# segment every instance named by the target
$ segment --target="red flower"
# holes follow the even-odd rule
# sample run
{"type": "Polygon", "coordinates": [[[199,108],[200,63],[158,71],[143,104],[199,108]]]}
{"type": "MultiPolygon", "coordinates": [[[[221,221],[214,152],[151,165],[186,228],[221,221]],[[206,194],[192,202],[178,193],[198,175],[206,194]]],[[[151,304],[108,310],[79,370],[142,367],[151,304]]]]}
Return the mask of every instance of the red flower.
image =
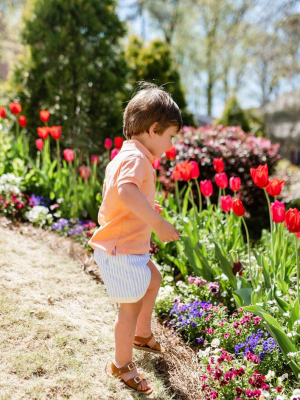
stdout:
{"type": "Polygon", "coordinates": [[[279,394],[282,390],[282,387],[278,386],[277,385],[276,389],[279,394]]]}
{"type": "Polygon", "coordinates": [[[98,166],[99,162],[99,156],[97,155],[92,155],[91,158],[91,162],[92,164],[96,163],[98,166]]]}
{"type": "Polygon", "coordinates": [[[115,156],[119,153],[119,150],[115,148],[111,151],[111,160],[113,160],[115,156]]]}
{"type": "Polygon", "coordinates": [[[219,173],[215,174],[215,180],[218,187],[224,189],[228,186],[228,180],[227,176],[225,172],[221,172],[223,173],[219,173]]]}
{"type": "Polygon", "coordinates": [[[197,179],[199,177],[200,173],[198,163],[196,161],[192,161],[190,162],[191,166],[191,178],[193,179],[197,179]]]}
{"type": "Polygon", "coordinates": [[[213,164],[214,168],[217,173],[220,173],[224,171],[224,163],[222,158],[216,158],[214,159],[213,160],[213,164]]]}
{"type": "Polygon", "coordinates": [[[233,199],[232,206],[233,211],[236,215],[241,217],[242,216],[244,215],[246,211],[240,199],[233,199]]]}
{"type": "Polygon", "coordinates": [[[49,130],[51,135],[54,140],[59,140],[61,138],[62,134],[62,130],[61,126],[52,126],[49,130]]]}
{"type": "Polygon", "coordinates": [[[261,188],[266,188],[268,185],[268,165],[266,164],[264,165],[259,165],[259,167],[255,169],[256,168],[251,168],[250,170],[251,176],[255,184],[256,185],[261,188]]]}
{"type": "Polygon", "coordinates": [[[176,150],[174,146],[173,145],[170,149],[165,152],[166,157],[170,160],[174,160],[176,155],[176,150]]]}
{"type": "Polygon", "coordinates": [[[19,116],[19,123],[21,127],[26,127],[27,125],[27,121],[25,116],[19,116]]]}
{"type": "Polygon", "coordinates": [[[48,137],[49,133],[49,128],[47,127],[38,127],[37,129],[38,135],[40,138],[45,139],[48,137]]]}
{"type": "Polygon", "coordinates": [[[36,139],[35,143],[38,150],[41,150],[39,151],[43,150],[44,147],[44,143],[42,139],[36,139]]]}
{"type": "Polygon", "coordinates": [[[172,172],[172,179],[175,181],[179,181],[181,177],[181,172],[180,165],[182,164],[176,164],[174,170],[172,172]]]}
{"type": "Polygon", "coordinates": [[[41,110],[39,114],[40,115],[40,119],[44,122],[48,122],[50,114],[50,112],[45,110],[41,110]]]}
{"type": "Polygon", "coordinates": [[[192,167],[191,163],[189,163],[185,160],[183,163],[179,164],[180,168],[180,170],[181,178],[185,181],[190,181],[188,180],[192,179],[192,167]]]}
{"type": "Polygon", "coordinates": [[[110,138],[106,138],[104,144],[105,149],[107,150],[111,149],[112,145],[112,140],[110,138]]]}
{"type": "Polygon", "coordinates": [[[74,159],[74,151],[71,149],[65,149],[63,152],[64,157],[67,162],[72,162],[74,159]]]}
{"type": "Polygon", "coordinates": [[[280,223],[284,222],[285,218],[285,208],[284,203],[280,202],[276,200],[274,203],[271,203],[271,212],[272,220],[276,223],[280,223]]]}
{"type": "Polygon", "coordinates": [[[213,188],[212,183],[210,180],[202,180],[204,181],[200,181],[200,186],[201,192],[203,195],[204,196],[209,197],[211,196],[213,192],[213,188]]]}
{"type": "Polygon", "coordinates": [[[296,233],[300,232],[300,213],[297,208],[292,209],[292,208],[288,210],[285,216],[285,222],[288,229],[291,233],[296,233]]]}
{"type": "Polygon", "coordinates": [[[152,164],[152,165],[154,169],[158,169],[160,167],[161,159],[159,158],[155,160],[152,164]]]}
{"type": "Polygon", "coordinates": [[[114,140],[115,147],[118,149],[121,149],[123,142],[123,138],[121,137],[115,137],[114,140]]]}
{"type": "Polygon", "coordinates": [[[90,174],[90,168],[87,166],[80,166],[79,168],[79,172],[82,178],[85,179],[89,178],[90,174]]]}
{"type": "MultiPolygon", "coordinates": [[[[239,260],[235,262],[234,263],[232,270],[232,271],[235,276],[238,272],[240,276],[242,276],[242,272],[244,269],[244,267],[242,263],[239,260]]],[[[238,327],[237,325],[236,327],[238,327]]]]}
{"type": "Polygon", "coordinates": [[[229,212],[231,210],[232,206],[232,199],[230,195],[226,195],[228,196],[221,196],[220,201],[222,210],[225,212],[229,212]]]}
{"type": "Polygon", "coordinates": [[[283,180],[281,181],[276,178],[274,180],[270,180],[266,189],[269,194],[275,197],[278,196],[281,192],[283,186],[285,182],[285,180],[283,180]]]}
{"type": "Polygon", "coordinates": [[[238,177],[232,177],[229,179],[230,189],[234,192],[235,192],[239,191],[241,184],[241,179],[238,177]]]}
{"type": "Polygon", "coordinates": [[[19,114],[22,110],[22,108],[20,104],[20,103],[15,102],[11,102],[9,105],[9,107],[12,113],[15,115],[19,114]]]}
{"type": "Polygon", "coordinates": [[[0,116],[3,118],[7,117],[6,116],[6,112],[4,107],[0,107],[0,116]]]}

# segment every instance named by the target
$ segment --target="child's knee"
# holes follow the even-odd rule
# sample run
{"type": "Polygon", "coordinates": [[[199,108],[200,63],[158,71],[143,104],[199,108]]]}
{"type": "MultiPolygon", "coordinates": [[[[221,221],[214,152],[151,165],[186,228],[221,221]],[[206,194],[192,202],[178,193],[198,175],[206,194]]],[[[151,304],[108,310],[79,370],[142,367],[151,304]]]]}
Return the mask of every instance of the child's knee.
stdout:
{"type": "Polygon", "coordinates": [[[132,303],[120,303],[120,313],[129,317],[133,317],[138,316],[143,304],[143,299],[141,299],[136,302],[132,303]]]}

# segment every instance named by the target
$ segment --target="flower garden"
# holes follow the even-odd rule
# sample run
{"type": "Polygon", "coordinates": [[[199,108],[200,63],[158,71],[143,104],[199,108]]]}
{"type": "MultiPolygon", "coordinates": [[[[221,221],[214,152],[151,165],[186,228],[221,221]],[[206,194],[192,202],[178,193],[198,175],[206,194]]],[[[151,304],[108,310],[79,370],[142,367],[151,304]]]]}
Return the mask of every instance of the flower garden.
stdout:
{"type": "MultiPolygon", "coordinates": [[[[197,352],[200,361],[201,395],[206,399],[300,399],[300,322],[299,261],[300,211],[279,200],[286,181],[274,175],[280,157],[278,145],[271,144],[269,140],[242,131],[240,127],[220,126],[199,128],[185,127],[172,148],[152,165],[157,172],[156,199],[163,208],[162,216],[181,231],[180,241],[161,243],[153,231],[150,253],[164,277],[155,307],[156,314],[172,330],[197,352]],[[258,224],[261,228],[259,238],[256,231],[258,224]]],[[[89,250],[87,242],[97,227],[97,213],[102,200],[102,185],[106,164],[117,155],[123,143],[122,137],[106,138],[102,154],[82,155],[78,149],[64,148],[62,126],[51,126],[51,114],[41,109],[37,129],[36,148],[32,148],[26,135],[26,116],[22,115],[22,105],[13,101],[8,107],[0,107],[0,213],[15,221],[27,221],[63,236],[71,236],[89,250]]]]}

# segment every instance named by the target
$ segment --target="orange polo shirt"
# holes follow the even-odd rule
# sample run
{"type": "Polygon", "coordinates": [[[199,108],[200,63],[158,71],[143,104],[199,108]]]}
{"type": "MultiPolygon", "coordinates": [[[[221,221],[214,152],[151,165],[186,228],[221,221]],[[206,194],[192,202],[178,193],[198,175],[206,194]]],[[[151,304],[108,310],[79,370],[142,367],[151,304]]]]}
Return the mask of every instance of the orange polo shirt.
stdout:
{"type": "Polygon", "coordinates": [[[129,210],[121,200],[118,194],[118,188],[124,183],[133,183],[138,187],[140,191],[147,199],[153,208],[155,208],[155,183],[156,173],[152,166],[152,164],[155,159],[151,152],[137,140],[125,140],[120,151],[106,167],[104,184],[103,189],[103,200],[98,213],[98,222],[101,226],[96,230],[88,243],[94,249],[99,248],[113,255],[118,254],[140,254],[149,252],[150,247],[151,227],[129,210]]]}

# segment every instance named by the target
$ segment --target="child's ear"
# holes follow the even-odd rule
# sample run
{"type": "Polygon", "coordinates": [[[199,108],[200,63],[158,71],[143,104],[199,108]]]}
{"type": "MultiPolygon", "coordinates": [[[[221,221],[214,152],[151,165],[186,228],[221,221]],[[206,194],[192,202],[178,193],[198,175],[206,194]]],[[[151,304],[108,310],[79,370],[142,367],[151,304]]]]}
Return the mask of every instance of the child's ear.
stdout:
{"type": "Polygon", "coordinates": [[[154,138],[157,132],[158,122],[156,122],[150,126],[149,131],[150,138],[154,138]]]}

